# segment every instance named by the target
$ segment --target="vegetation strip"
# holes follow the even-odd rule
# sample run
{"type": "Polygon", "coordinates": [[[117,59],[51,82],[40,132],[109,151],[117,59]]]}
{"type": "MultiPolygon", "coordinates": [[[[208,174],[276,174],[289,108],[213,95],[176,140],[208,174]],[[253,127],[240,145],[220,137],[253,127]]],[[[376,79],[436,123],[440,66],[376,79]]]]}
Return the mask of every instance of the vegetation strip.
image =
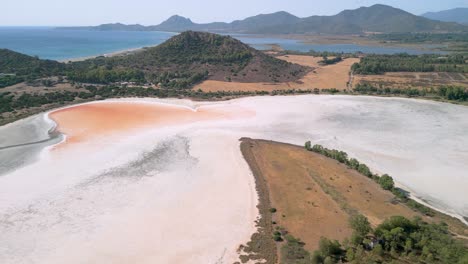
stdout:
{"type": "Polygon", "coordinates": [[[257,222],[258,231],[252,235],[251,239],[246,246],[240,246],[240,258],[243,263],[253,260],[262,261],[258,263],[273,264],[278,263],[277,256],[277,250],[275,242],[272,237],[273,231],[272,215],[277,210],[272,210],[269,195],[269,191],[266,180],[263,176],[261,171],[256,162],[251,149],[255,144],[254,140],[247,138],[242,138],[241,140],[240,148],[245,160],[247,161],[254,176],[259,201],[257,207],[259,209],[260,217],[257,222]],[[241,254],[244,252],[248,254],[241,254]]]}
{"type": "Polygon", "coordinates": [[[305,142],[305,149],[325,156],[336,160],[342,163],[355,170],[364,176],[373,179],[377,183],[385,190],[391,191],[399,200],[400,202],[404,203],[412,209],[421,213],[428,216],[434,216],[436,213],[436,211],[409,198],[407,194],[408,192],[394,186],[394,181],[392,177],[387,174],[380,176],[377,174],[373,174],[367,165],[353,158],[349,158],[346,152],[325,148],[320,145],[316,145],[312,146],[310,141],[305,142]]]}

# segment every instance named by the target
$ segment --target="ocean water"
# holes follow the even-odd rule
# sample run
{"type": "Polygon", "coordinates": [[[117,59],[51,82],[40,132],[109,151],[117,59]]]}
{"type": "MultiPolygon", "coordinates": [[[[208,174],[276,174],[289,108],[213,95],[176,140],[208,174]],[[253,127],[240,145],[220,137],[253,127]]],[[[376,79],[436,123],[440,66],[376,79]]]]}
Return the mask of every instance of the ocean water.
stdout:
{"type": "MultiPolygon", "coordinates": [[[[102,55],[124,50],[158,45],[176,34],[168,32],[144,32],[122,31],[102,31],[80,30],[58,30],[51,27],[0,27],[0,48],[5,48],[26,54],[39,57],[44,59],[63,60],[102,55]]],[[[283,49],[299,51],[309,51],[312,49],[316,51],[347,52],[358,52],[384,54],[392,54],[405,52],[411,54],[431,53],[431,51],[406,48],[398,48],[367,46],[352,44],[328,44],[330,45],[303,43],[299,40],[276,38],[261,38],[247,35],[235,34],[233,36],[257,49],[263,50],[270,48],[269,44],[275,44],[280,45],[283,49]]]]}
{"type": "Polygon", "coordinates": [[[26,54],[39,57],[45,59],[62,60],[93,56],[101,55],[124,50],[149,46],[154,46],[160,44],[174,35],[174,33],[164,32],[132,32],[110,31],[70,30],[59,30],[49,27],[0,27],[0,48],[5,48],[26,54]]]}

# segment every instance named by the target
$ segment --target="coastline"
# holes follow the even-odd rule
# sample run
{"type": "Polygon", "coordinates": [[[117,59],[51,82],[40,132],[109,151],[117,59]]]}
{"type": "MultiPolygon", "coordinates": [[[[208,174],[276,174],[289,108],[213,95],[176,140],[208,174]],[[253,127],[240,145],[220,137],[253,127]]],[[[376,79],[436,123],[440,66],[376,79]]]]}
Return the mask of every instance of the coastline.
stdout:
{"type": "MultiPolygon", "coordinates": [[[[130,48],[116,51],[97,55],[89,56],[72,58],[68,59],[58,60],[58,62],[66,63],[84,61],[89,59],[93,59],[99,57],[109,57],[124,56],[132,54],[143,50],[149,47],[147,46],[142,46],[144,47],[130,48]]],[[[154,47],[156,46],[148,46],[150,47],[154,47]]]]}

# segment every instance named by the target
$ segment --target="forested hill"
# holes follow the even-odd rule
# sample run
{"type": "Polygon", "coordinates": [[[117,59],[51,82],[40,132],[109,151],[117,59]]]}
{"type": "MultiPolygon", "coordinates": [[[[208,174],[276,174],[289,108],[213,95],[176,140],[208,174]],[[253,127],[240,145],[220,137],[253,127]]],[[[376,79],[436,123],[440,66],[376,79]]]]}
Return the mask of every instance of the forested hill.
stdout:
{"type": "Polygon", "coordinates": [[[64,65],[58,62],[50,60],[42,60],[36,57],[26,55],[6,49],[0,49],[0,88],[16,84],[25,81],[29,81],[43,77],[57,75],[61,75],[64,69],[64,65]]]}
{"type": "Polygon", "coordinates": [[[144,82],[156,84],[162,87],[182,88],[189,87],[196,83],[206,79],[243,82],[268,82],[291,81],[296,80],[305,74],[306,68],[274,58],[254,49],[234,38],[210,33],[187,31],[173,37],[159,46],[148,48],[130,55],[106,58],[101,57],[71,64],[72,70],[68,75],[70,79],[81,82],[104,83],[127,81],[140,83],[144,82]]]}
{"type": "Polygon", "coordinates": [[[188,88],[199,82],[207,79],[225,81],[248,82],[274,82],[295,81],[302,77],[309,69],[299,65],[286,62],[272,57],[254,49],[234,38],[210,33],[188,31],[175,36],[158,46],[149,48],[127,55],[111,57],[99,57],[78,62],[64,63],[36,58],[8,50],[0,50],[0,88],[24,81],[50,76],[66,76],[69,80],[83,83],[106,84],[129,82],[140,84],[146,84],[151,83],[163,88],[188,88]]]}
{"type": "Polygon", "coordinates": [[[86,29],[101,30],[133,30],[156,31],[174,31],[179,32],[190,30],[217,32],[240,33],[269,34],[314,34],[318,33],[329,34],[359,34],[367,32],[395,33],[420,32],[468,32],[468,26],[455,23],[438,21],[419,16],[414,15],[403,10],[384,5],[378,4],[368,7],[363,7],[352,10],[345,10],[336,15],[330,16],[312,16],[304,18],[300,18],[283,11],[270,14],[263,14],[251,17],[241,20],[237,20],[230,23],[217,22],[202,24],[194,23],[190,19],[179,16],[173,16],[159,25],[152,26],[128,25],[128,28],[121,24],[103,25],[95,27],[86,27],[86,29]]]}
{"type": "Polygon", "coordinates": [[[41,60],[41,59],[16,52],[6,49],[0,49],[0,73],[6,74],[27,75],[35,74],[37,76],[41,76],[55,74],[61,71],[63,65],[58,62],[50,60],[41,60]]]}

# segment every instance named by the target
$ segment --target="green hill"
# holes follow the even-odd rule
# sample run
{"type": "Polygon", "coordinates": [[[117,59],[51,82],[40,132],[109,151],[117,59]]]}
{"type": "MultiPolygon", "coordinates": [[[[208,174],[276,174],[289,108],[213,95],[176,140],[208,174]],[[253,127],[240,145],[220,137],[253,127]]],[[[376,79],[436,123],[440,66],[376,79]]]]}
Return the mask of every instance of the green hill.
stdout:
{"type": "Polygon", "coordinates": [[[306,69],[301,66],[276,59],[254,49],[234,38],[210,33],[187,31],[173,37],[159,46],[148,48],[130,55],[105,58],[101,57],[80,62],[76,62],[69,65],[68,75],[70,79],[80,82],[107,83],[127,81],[139,83],[149,83],[158,84],[162,87],[179,88],[185,88],[206,79],[242,82],[275,82],[296,80],[305,74],[306,69]]]}
{"type": "Polygon", "coordinates": [[[158,46],[143,49],[132,54],[112,57],[99,57],[83,61],[73,62],[67,64],[49,60],[44,60],[8,50],[0,50],[0,88],[27,80],[32,80],[49,76],[66,76],[72,81],[85,83],[106,84],[126,82],[141,84],[151,83],[166,88],[187,88],[206,79],[239,82],[273,82],[294,81],[306,74],[307,68],[277,59],[256,50],[232,37],[203,32],[187,31],[175,36],[158,46]]]}
{"type": "Polygon", "coordinates": [[[8,74],[13,73],[17,75],[29,75],[34,74],[38,76],[43,76],[56,74],[62,70],[62,64],[58,62],[50,60],[42,60],[36,57],[26,55],[6,49],[0,49],[0,73],[8,74]]]}
{"type": "Polygon", "coordinates": [[[58,75],[64,70],[63,64],[50,60],[42,60],[36,57],[26,55],[6,49],[0,49],[0,88],[8,86],[28,80],[33,80],[42,77],[58,75]]]}

